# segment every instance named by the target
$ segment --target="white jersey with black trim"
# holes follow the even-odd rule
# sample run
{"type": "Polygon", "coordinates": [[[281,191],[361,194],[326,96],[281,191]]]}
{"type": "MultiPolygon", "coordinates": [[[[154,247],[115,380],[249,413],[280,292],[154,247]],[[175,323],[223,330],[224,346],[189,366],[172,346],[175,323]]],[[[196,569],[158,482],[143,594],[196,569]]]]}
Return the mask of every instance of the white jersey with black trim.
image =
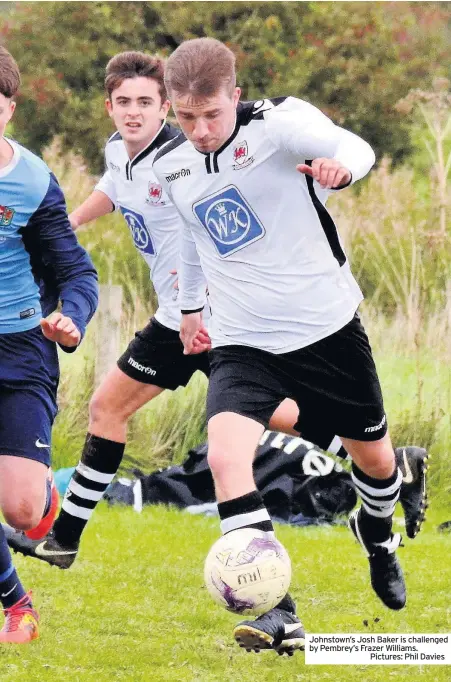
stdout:
{"type": "Polygon", "coordinates": [[[235,130],[218,152],[202,154],[182,135],[165,145],[155,157],[154,171],[165,192],[170,196],[184,221],[179,283],[181,310],[195,310],[202,306],[203,272],[207,281],[212,315],[209,329],[214,347],[237,344],[259,348],[274,353],[284,353],[307,346],[334,333],[351,320],[363,296],[352,274],[333,220],[324,205],[330,192],[324,190],[309,176],[296,172],[296,164],[322,157],[337,159],[352,172],[352,183],[363,177],[373,165],[375,158],[371,147],[359,137],[337,126],[319,110],[306,102],[292,97],[285,97],[238,104],[235,130]]]}
{"type": "Polygon", "coordinates": [[[178,275],[171,275],[170,271],[179,268],[180,243],[182,230],[182,221],[175,207],[155,176],[152,166],[155,155],[164,144],[178,136],[181,131],[164,122],[152,141],[136,156],[130,160],[124,143],[119,133],[112,135],[106,145],[105,151],[106,171],[95,188],[108,196],[117,209],[121,211],[129,228],[136,247],[147,263],[151,271],[151,277],[158,300],[158,308],[154,316],[160,323],[171,329],[178,331],[180,327],[180,305],[177,299],[178,291],[173,288],[178,275]]]}

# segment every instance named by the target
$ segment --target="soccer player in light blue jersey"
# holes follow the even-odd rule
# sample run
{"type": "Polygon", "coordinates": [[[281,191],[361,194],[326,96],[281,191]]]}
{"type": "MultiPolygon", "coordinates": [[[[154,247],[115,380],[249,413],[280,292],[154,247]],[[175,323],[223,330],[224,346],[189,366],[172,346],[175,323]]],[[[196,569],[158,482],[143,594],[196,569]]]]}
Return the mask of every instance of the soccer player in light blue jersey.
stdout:
{"type": "MultiPolygon", "coordinates": [[[[91,260],[77,241],[68,219],[63,194],[54,176],[42,160],[12,140],[4,137],[4,131],[15,110],[14,98],[20,85],[20,74],[16,62],[6,49],[0,47],[0,509],[8,523],[35,538],[44,536],[53,523],[58,508],[58,498],[50,468],[51,429],[57,410],[56,397],[59,375],[57,344],[66,352],[73,352],[79,344],[97,305],[97,275],[91,260]],[[60,312],[54,311],[61,304],[60,312]]],[[[38,637],[38,615],[13,566],[4,531],[0,526],[0,598],[6,618],[0,634],[0,642],[25,643],[38,637]]]]}

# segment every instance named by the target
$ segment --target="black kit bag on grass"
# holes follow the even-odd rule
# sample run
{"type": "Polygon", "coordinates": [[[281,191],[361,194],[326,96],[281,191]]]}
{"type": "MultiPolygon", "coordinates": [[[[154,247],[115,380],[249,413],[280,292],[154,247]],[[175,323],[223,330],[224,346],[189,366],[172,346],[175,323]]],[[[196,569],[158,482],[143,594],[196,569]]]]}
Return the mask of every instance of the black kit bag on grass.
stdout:
{"type": "MultiPolygon", "coordinates": [[[[271,515],[287,522],[298,515],[331,523],[339,516],[350,512],[356,504],[357,498],[350,474],[331,458],[306,440],[266,430],[259,444],[254,464],[254,474],[257,486],[271,515]]],[[[189,451],[188,456],[182,466],[172,466],[147,475],[138,475],[134,481],[119,479],[108,488],[105,497],[111,504],[120,503],[134,505],[138,510],[144,504],[167,504],[182,508],[214,502],[214,486],[207,460],[208,445],[206,443],[189,451]]]]}

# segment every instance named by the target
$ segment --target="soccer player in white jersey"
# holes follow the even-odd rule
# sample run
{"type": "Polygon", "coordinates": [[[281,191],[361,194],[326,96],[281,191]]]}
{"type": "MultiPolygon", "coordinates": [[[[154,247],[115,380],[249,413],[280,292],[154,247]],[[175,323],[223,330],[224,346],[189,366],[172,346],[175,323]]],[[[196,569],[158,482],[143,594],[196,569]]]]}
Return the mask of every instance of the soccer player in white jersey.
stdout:
{"type": "MultiPolygon", "coordinates": [[[[222,532],[249,526],[271,531],[272,523],[253,479],[252,462],[257,444],[275,408],[288,396],[296,400],[303,418],[313,424],[325,415],[353,460],[353,479],[363,504],[350,518],[350,528],[369,558],[372,587],[387,607],[398,610],[405,606],[406,594],[402,571],[395,554],[401,535],[392,533],[392,518],[402,479],[388,433],[380,386],[369,343],[356,310],[363,297],[351,271],[335,226],[323,203],[329,192],[344,188],[366,175],[374,163],[374,152],[364,140],[337,126],[313,106],[292,96],[240,104],[240,89],[236,87],[234,55],[224,44],[212,39],[204,38],[183,42],[167,60],[165,84],[183,134],[164,146],[154,159],[154,172],[185,221],[179,280],[182,313],[181,334],[186,354],[192,352],[194,339],[202,326],[203,297],[206,278],[213,315],[209,329],[212,345],[207,405],[209,462],[214,477],[222,532]]],[[[278,645],[296,623],[292,599],[288,596],[272,612],[237,626],[234,637],[246,648],[278,645]]]]}
{"type": "MultiPolygon", "coordinates": [[[[154,176],[152,165],[156,150],[181,132],[165,121],[169,106],[163,80],[164,60],[138,52],[124,52],[113,57],[107,65],[105,81],[107,109],[118,131],[108,141],[105,149],[106,171],[92,194],[69,216],[73,229],[118,208],[127,222],[136,247],[149,266],[158,300],[158,309],[146,327],[138,332],[124,353],[99,386],[90,402],[88,431],[80,462],[71,480],[58,517],[50,534],[40,543],[29,542],[26,547],[32,555],[67,569],[75,559],[81,534],[93,510],[117,471],[123,456],[129,417],[164,390],[186,385],[196,370],[209,373],[207,353],[185,356],[179,336],[180,312],[174,287],[176,276],[169,271],[177,267],[180,233],[180,220],[176,210],[154,176]]],[[[7,539],[14,549],[22,552],[28,539],[16,533],[7,539]]]]}

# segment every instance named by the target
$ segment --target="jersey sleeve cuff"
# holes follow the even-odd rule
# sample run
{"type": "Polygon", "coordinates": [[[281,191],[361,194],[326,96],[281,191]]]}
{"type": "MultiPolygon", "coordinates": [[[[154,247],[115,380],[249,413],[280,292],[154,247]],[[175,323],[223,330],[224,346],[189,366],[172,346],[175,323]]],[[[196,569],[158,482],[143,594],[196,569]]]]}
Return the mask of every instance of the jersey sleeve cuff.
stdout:
{"type": "Polygon", "coordinates": [[[181,314],[185,315],[187,314],[191,314],[195,313],[202,312],[204,308],[204,306],[201,307],[196,309],[183,309],[181,310],[181,314]]]}
{"type": "Polygon", "coordinates": [[[350,180],[346,183],[334,188],[331,188],[332,191],[339,191],[348,187],[353,183],[353,175],[351,171],[350,174],[350,180]]]}

